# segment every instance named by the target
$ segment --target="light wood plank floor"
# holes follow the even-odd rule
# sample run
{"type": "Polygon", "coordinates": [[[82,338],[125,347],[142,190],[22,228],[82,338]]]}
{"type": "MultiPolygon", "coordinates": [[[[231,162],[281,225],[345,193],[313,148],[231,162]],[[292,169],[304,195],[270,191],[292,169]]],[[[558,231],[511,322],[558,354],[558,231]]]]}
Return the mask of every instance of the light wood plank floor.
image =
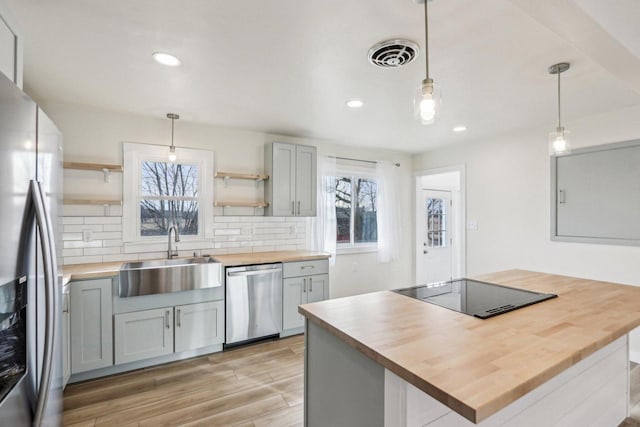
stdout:
{"type": "Polygon", "coordinates": [[[282,427],[303,425],[303,364],[304,336],[295,336],[236,349],[83,383],[69,385],[64,392],[64,426],[121,426],[125,427],[170,426],[229,426],[258,427],[275,426],[282,427]]]}
{"type": "MultiPolygon", "coordinates": [[[[276,427],[301,426],[303,419],[303,364],[304,336],[296,336],[191,359],[101,379],[68,386],[64,395],[64,425],[70,427],[119,426],[126,427],[185,426],[209,426],[276,427]]],[[[632,364],[631,377],[631,416],[619,427],[640,427],[640,365],[632,364]]]]}

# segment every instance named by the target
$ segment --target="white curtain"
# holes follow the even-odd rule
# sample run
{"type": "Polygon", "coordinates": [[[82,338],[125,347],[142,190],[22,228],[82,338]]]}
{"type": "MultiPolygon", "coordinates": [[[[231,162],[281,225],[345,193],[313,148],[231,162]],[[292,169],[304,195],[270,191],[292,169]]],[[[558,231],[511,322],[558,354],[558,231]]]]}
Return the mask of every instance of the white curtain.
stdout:
{"type": "Polygon", "coordinates": [[[336,158],[327,156],[321,156],[318,163],[317,198],[317,214],[313,221],[312,228],[312,250],[329,253],[331,256],[329,261],[331,265],[335,265],[336,253],[336,242],[337,228],[335,202],[335,194],[336,158]]]}
{"type": "Polygon", "coordinates": [[[385,263],[399,259],[400,254],[399,247],[400,232],[399,215],[399,200],[398,195],[403,190],[399,187],[398,172],[398,168],[394,163],[387,161],[378,161],[376,170],[378,182],[377,205],[377,226],[378,248],[378,260],[385,263]]]}

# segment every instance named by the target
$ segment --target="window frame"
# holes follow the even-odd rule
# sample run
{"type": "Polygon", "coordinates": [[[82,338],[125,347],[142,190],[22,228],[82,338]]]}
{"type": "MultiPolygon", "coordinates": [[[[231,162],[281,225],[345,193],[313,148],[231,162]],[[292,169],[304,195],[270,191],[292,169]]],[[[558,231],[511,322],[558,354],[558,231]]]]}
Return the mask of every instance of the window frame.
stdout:
{"type": "MultiPolygon", "coordinates": [[[[129,243],[137,243],[142,244],[162,242],[166,241],[167,235],[153,236],[141,236],[140,231],[141,227],[140,212],[140,201],[144,199],[165,198],[158,196],[143,196],[142,191],[142,162],[159,162],[168,163],[168,146],[159,145],[123,142],[123,241],[129,243]]],[[[196,199],[198,204],[198,235],[181,235],[181,240],[191,242],[204,241],[213,237],[213,193],[214,181],[213,174],[214,156],[212,151],[177,147],[178,158],[176,163],[194,165],[198,167],[198,195],[196,199]]]]}
{"type": "MultiPolygon", "coordinates": [[[[355,212],[357,200],[355,180],[360,179],[364,179],[376,182],[376,195],[378,190],[378,183],[379,179],[374,168],[357,166],[349,166],[341,167],[341,165],[337,165],[336,172],[334,178],[344,177],[348,177],[352,179],[351,192],[352,203],[351,204],[350,229],[350,243],[343,243],[337,242],[337,234],[336,237],[336,250],[337,254],[363,253],[373,252],[377,252],[378,248],[378,241],[374,242],[360,243],[355,243],[355,212]]],[[[377,222],[377,213],[376,220],[377,222]]]]}

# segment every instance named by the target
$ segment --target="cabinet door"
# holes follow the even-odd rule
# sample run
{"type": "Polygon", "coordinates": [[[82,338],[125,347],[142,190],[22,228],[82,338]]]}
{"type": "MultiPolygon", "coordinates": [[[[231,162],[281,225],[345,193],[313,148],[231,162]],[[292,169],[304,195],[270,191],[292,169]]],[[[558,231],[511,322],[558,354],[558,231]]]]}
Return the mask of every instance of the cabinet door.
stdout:
{"type": "Polygon", "coordinates": [[[115,363],[120,364],[169,354],[173,353],[173,308],[156,309],[115,315],[115,363]]]}
{"type": "Polygon", "coordinates": [[[329,274],[324,274],[322,275],[318,275],[308,276],[307,281],[307,302],[309,303],[321,301],[328,299],[329,279],[329,274]]]}
{"type": "Polygon", "coordinates": [[[295,193],[296,205],[295,207],[297,216],[316,216],[316,179],[317,161],[316,148],[309,146],[296,146],[296,188],[295,193]]]}
{"type": "Polygon", "coordinates": [[[273,143],[273,161],[271,182],[272,188],[272,197],[270,201],[272,205],[272,216],[293,216],[295,213],[295,198],[296,150],[296,146],[293,144],[273,143]]]}
{"type": "Polygon", "coordinates": [[[112,279],[93,280],[73,282],[70,285],[71,373],[77,373],[107,367],[113,365],[112,291],[112,279]]]}
{"type": "Polygon", "coordinates": [[[304,318],[298,312],[298,306],[301,304],[306,303],[306,289],[305,291],[306,278],[303,277],[283,279],[283,330],[298,328],[304,326],[304,318]]]}
{"type": "Polygon", "coordinates": [[[185,305],[175,307],[175,353],[224,343],[224,301],[214,301],[202,303],[185,305]]]}

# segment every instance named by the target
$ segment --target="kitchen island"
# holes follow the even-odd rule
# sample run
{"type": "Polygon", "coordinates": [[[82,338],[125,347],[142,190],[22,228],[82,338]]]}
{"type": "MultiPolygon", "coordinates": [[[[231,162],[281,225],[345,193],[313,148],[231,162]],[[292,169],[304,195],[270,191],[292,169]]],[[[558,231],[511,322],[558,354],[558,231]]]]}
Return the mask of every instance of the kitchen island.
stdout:
{"type": "Polygon", "coordinates": [[[557,298],[484,320],[391,292],[379,292],[300,306],[299,310],[306,318],[305,391],[305,420],[307,426],[413,426],[578,425],[617,426],[628,414],[629,381],[628,332],[640,325],[640,288],[549,274],[513,270],[475,277],[479,280],[523,289],[558,294],[557,298]]]}

